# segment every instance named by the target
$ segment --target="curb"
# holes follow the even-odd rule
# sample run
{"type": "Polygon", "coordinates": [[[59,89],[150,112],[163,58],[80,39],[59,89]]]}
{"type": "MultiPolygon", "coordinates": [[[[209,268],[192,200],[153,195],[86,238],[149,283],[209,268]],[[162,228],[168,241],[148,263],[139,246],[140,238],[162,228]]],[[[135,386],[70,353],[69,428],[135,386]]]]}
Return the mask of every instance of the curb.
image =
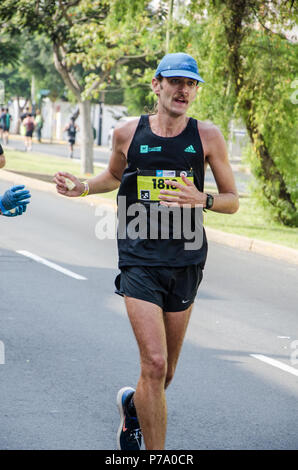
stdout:
{"type": "MultiPolygon", "coordinates": [[[[269,242],[251,238],[214,229],[205,226],[205,228],[208,240],[213,242],[222,244],[245,251],[263,255],[282,261],[297,265],[298,265],[298,250],[269,242]]],[[[46,182],[4,170],[1,170],[0,177],[14,184],[24,184],[33,189],[50,192],[57,195],[59,197],[54,184],[46,182]]],[[[91,195],[84,198],[72,198],[73,201],[77,203],[84,203],[93,206],[104,206],[109,209],[116,211],[117,207],[115,201],[91,195]]]]}
{"type": "Polygon", "coordinates": [[[289,263],[298,265],[298,251],[292,248],[277,244],[247,237],[245,236],[229,233],[210,228],[205,226],[205,228],[208,240],[242,250],[271,257],[281,261],[285,261],[289,263]]]}

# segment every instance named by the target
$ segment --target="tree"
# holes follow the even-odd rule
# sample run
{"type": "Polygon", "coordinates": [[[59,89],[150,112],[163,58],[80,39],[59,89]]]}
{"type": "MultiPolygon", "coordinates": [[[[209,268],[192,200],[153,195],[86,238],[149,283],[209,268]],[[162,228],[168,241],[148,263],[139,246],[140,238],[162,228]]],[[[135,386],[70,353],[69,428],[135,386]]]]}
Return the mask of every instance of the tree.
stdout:
{"type": "MultiPolygon", "coordinates": [[[[31,81],[33,76],[36,84],[36,92],[41,89],[45,89],[49,90],[48,94],[49,98],[55,100],[59,97],[63,97],[65,92],[65,85],[60,75],[57,71],[54,65],[52,50],[52,46],[48,38],[44,35],[35,34],[30,36],[24,32],[19,39],[23,43],[22,51],[20,55],[20,72],[31,81]]],[[[35,95],[32,99],[37,100],[35,95]]]]}
{"type": "Polygon", "coordinates": [[[290,102],[291,91],[290,84],[294,80],[297,67],[297,46],[291,39],[291,30],[297,19],[297,9],[294,2],[274,0],[267,1],[249,0],[196,1],[192,0],[188,9],[188,24],[175,33],[173,42],[196,56],[206,82],[201,88],[199,101],[193,109],[204,119],[208,118],[223,126],[226,133],[231,117],[240,117],[245,124],[252,145],[250,155],[251,168],[258,184],[257,190],[258,196],[275,217],[279,219],[283,224],[297,226],[297,141],[295,133],[295,122],[297,122],[297,107],[290,102]]]}
{"type": "MultiPolygon", "coordinates": [[[[92,159],[93,141],[90,117],[90,102],[82,98],[83,89],[74,70],[67,61],[67,54],[71,51],[78,51],[78,46],[75,41],[71,36],[71,30],[73,26],[72,16],[75,8],[80,1],[66,2],[62,0],[56,1],[47,0],[40,2],[21,0],[17,1],[9,0],[4,0],[0,5],[0,21],[4,29],[12,35],[19,34],[20,31],[25,31],[32,37],[36,34],[46,35],[49,39],[52,45],[53,50],[55,67],[61,76],[64,82],[74,95],[78,101],[82,118],[82,164],[84,172],[93,172],[93,157],[92,159]]],[[[81,21],[86,22],[87,18],[81,21]]]]}
{"type": "Polygon", "coordinates": [[[4,29],[12,34],[25,29],[31,34],[45,34],[49,39],[53,47],[55,65],[65,84],[75,97],[79,104],[80,113],[82,118],[82,140],[81,155],[83,172],[93,173],[93,139],[90,114],[91,99],[97,96],[99,92],[105,89],[108,80],[114,76],[121,78],[121,68],[132,59],[145,61],[159,47],[157,35],[150,43],[154,29],[154,22],[149,6],[150,0],[75,0],[71,1],[59,0],[45,0],[41,2],[30,0],[3,0],[0,5],[0,23],[4,29]]]}
{"type": "MultiPolygon", "coordinates": [[[[23,31],[22,35],[17,35],[13,37],[13,41],[7,41],[9,45],[9,49],[15,52],[10,58],[10,64],[0,66],[0,79],[5,85],[5,100],[6,102],[15,97],[18,104],[18,117],[20,116],[30,100],[35,101],[36,96],[32,97],[31,88],[33,78],[36,85],[36,91],[43,89],[49,90],[48,96],[53,99],[57,99],[58,96],[64,96],[65,86],[60,76],[54,67],[51,44],[45,37],[40,35],[30,36],[23,31]],[[20,98],[25,98],[22,106],[20,98]]],[[[19,123],[17,118],[15,132],[19,131],[19,123]]]]}
{"type": "Polygon", "coordinates": [[[3,34],[0,39],[0,49],[1,65],[4,66],[11,65],[15,65],[18,61],[20,50],[19,44],[15,41],[11,39],[9,35],[7,35],[3,34]]]}

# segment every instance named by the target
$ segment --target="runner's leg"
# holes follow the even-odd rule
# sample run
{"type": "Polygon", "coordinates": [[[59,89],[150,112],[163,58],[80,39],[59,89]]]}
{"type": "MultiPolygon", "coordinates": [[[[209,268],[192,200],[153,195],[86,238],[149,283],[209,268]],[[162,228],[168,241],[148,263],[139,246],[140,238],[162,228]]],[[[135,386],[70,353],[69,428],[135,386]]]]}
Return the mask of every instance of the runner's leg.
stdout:
{"type": "Polygon", "coordinates": [[[165,385],[165,389],[169,385],[174,375],[176,367],[181,350],[183,342],[189,321],[193,305],[191,305],[187,310],[175,312],[164,312],[164,321],[166,334],[168,359],[167,362],[167,373],[165,385]]]}
{"type": "Polygon", "coordinates": [[[141,375],[133,398],[145,443],[146,449],[151,450],[164,449],[166,430],[166,410],[165,389],[164,391],[167,363],[167,346],[162,309],[153,303],[129,297],[125,297],[126,306],[128,314],[139,348],[141,365],[141,375]]]}

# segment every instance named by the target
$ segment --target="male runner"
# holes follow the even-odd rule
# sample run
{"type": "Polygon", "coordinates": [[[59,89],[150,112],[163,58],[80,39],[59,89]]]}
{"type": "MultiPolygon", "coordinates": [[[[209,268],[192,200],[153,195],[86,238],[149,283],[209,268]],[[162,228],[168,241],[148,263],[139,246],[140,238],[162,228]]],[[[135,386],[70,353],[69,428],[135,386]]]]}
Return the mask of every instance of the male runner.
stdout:
{"type": "Polygon", "coordinates": [[[73,155],[74,147],[76,139],[76,135],[79,130],[79,128],[75,122],[75,118],[71,116],[70,121],[65,127],[64,126],[63,132],[67,131],[68,137],[69,146],[70,154],[70,158],[73,158],[73,155]]]}
{"type": "MultiPolygon", "coordinates": [[[[152,88],[158,99],[157,113],[128,122],[114,131],[112,153],[108,168],[102,173],[84,183],[68,173],[58,172],[54,179],[59,193],[70,197],[112,191],[120,186],[118,196],[126,196],[127,206],[138,202],[146,208],[150,229],[149,207],[153,203],[168,207],[190,205],[193,218],[196,205],[218,212],[233,213],[238,210],[238,197],[224,139],[220,131],[213,125],[187,117],[186,112],[196,96],[199,82],[204,82],[199,74],[196,61],[186,53],[167,54],[161,61],[152,80],[152,88]],[[204,176],[207,164],[211,166],[218,188],[218,194],[208,195],[204,192],[204,176]],[[70,191],[64,178],[70,178],[75,185],[70,191]]],[[[164,449],[166,433],[166,407],[165,390],[173,378],[198,287],[201,281],[207,254],[207,241],[205,231],[201,248],[194,250],[185,250],[185,238],[176,239],[172,236],[168,239],[121,238],[118,233],[119,268],[122,274],[116,278],[117,293],[124,295],[128,315],[137,341],[140,353],[141,373],[136,389],[125,387],[118,392],[117,401],[121,418],[117,436],[119,450],[138,450],[141,445],[141,429],[147,450],[164,449]]],[[[173,222],[170,218],[170,232],[173,236],[173,222]]],[[[127,224],[132,220],[127,216],[127,224]]]]}
{"type": "Polygon", "coordinates": [[[23,121],[23,125],[24,125],[26,130],[25,135],[25,147],[26,151],[31,151],[32,149],[32,141],[33,133],[36,124],[33,116],[32,113],[29,113],[27,117],[25,117],[23,121]]]}
{"type": "Polygon", "coordinates": [[[9,112],[9,109],[7,108],[6,107],[5,112],[2,117],[3,127],[3,141],[5,145],[8,145],[9,141],[9,134],[12,117],[9,112]]]}

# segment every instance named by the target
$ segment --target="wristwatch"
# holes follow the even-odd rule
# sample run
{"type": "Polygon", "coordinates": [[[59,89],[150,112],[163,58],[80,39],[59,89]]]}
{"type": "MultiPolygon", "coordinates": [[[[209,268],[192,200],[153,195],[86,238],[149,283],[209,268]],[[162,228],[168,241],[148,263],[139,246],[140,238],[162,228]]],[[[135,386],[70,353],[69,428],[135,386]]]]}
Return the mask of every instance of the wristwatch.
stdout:
{"type": "Polygon", "coordinates": [[[214,201],[214,199],[213,195],[207,193],[206,205],[206,209],[211,209],[213,205],[214,201]]]}

